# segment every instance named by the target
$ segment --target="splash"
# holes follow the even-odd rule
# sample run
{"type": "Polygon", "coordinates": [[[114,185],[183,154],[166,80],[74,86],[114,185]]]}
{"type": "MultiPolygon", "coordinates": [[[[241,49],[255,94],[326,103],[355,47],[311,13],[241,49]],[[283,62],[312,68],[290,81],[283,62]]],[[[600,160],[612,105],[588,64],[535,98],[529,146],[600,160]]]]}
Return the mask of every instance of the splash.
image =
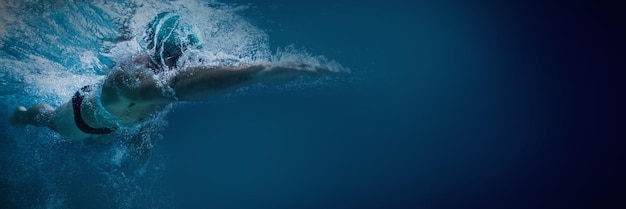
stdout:
{"type": "MultiPolygon", "coordinates": [[[[186,0],[174,1],[145,0],[141,1],[104,0],[78,1],[67,0],[53,1],[26,0],[26,1],[0,1],[0,57],[0,98],[1,118],[6,118],[17,105],[30,106],[43,102],[58,106],[70,100],[74,92],[82,86],[101,82],[109,72],[126,59],[138,54],[150,54],[145,41],[146,27],[160,12],[169,11],[180,15],[180,20],[194,27],[192,32],[200,39],[202,47],[187,50],[180,58],[179,68],[194,66],[210,66],[243,65],[254,63],[285,63],[300,62],[312,67],[324,66],[336,72],[350,71],[338,63],[320,56],[315,56],[291,46],[274,50],[270,48],[267,34],[241,16],[249,7],[225,4],[215,1],[186,0]]],[[[78,195],[101,198],[104,205],[109,205],[113,208],[162,207],[170,195],[163,192],[153,183],[159,180],[166,163],[164,156],[154,156],[149,164],[143,167],[133,164],[126,143],[129,139],[123,137],[112,145],[102,145],[89,142],[66,142],[54,132],[41,128],[29,127],[24,130],[0,132],[5,140],[5,145],[15,147],[14,151],[7,154],[7,167],[1,171],[0,181],[15,191],[11,200],[11,204],[32,208],[65,208],[69,205],[80,205],[80,201],[71,197],[78,195]],[[86,189],[76,190],[76,180],[89,179],[81,184],[86,189]]],[[[171,106],[152,117],[148,132],[157,144],[160,139],[159,131],[168,124],[164,118],[171,106]]],[[[307,85],[306,82],[298,81],[287,85],[287,89],[307,85]]],[[[7,121],[2,120],[0,126],[8,127],[7,121]]],[[[137,133],[138,129],[131,129],[128,133],[137,133]]]]}

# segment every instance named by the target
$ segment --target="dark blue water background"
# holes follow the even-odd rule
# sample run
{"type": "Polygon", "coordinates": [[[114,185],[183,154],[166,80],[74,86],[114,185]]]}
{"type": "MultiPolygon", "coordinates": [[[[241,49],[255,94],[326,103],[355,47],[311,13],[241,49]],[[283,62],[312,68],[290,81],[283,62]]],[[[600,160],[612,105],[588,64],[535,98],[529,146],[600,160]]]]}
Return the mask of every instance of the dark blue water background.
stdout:
{"type": "MultiPolygon", "coordinates": [[[[625,205],[624,152],[623,92],[618,91],[624,79],[616,72],[624,70],[624,23],[613,5],[597,3],[527,3],[424,1],[253,1],[233,0],[224,3],[251,6],[240,14],[245,20],[268,34],[269,49],[293,45],[315,55],[323,55],[353,70],[351,75],[323,82],[304,80],[317,85],[286,85],[262,88],[213,101],[181,104],[173,107],[165,119],[169,124],[158,132],[150,164],[142,168],[126,158],[116,165],[95,160],[91,157],[106,153],[107,158],[116,158],[114,145],[81,143],[45,142],[45,138],[55,134],[38,128],[15,129],[2,122],[0,201],[2,208],[618,208],[625,205]]],[[[1,115],[7,118],[10,111],[6,109],[1,115]]]]}

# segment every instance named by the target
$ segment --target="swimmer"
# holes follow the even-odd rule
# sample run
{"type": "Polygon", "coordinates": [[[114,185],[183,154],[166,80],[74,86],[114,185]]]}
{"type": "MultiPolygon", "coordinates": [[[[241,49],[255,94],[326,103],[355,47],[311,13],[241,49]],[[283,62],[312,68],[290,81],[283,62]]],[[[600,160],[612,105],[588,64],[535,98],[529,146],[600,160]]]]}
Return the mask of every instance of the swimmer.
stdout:
{"type": "Polygon", "coordinates": [[[179,24],[178,15],[168,12],[159,14],[148,26],[145,40],[151,55],[138,55],[120,64],[118,68],[110,73],[101,84],[84,86],[75,93],[70,101],[55,108],[47,104],[39,104],[29,108],[21,106],[15,110],[9,120],[14,127],[22,127],[29,125],[49,128],[68,140],[94,139],[98,141],[108,142],[124,134],[121,129],[139,124],[169,104],[181,101],[197,101],[219,96],[244,86],[259,83],[277,83],[286,82],[301,76],[318,76],[334,72],[325,67],[313,67],[302,63],[276,64],[262,63],[243,66],[213,66],[187,67],[183,69],[177,69],[177,63],[184,51],[191,47],[200,47],[198,38],[188,31],[189,27],[179,24]],[[175,71],[173,75],[164,75],[175,71]]]}

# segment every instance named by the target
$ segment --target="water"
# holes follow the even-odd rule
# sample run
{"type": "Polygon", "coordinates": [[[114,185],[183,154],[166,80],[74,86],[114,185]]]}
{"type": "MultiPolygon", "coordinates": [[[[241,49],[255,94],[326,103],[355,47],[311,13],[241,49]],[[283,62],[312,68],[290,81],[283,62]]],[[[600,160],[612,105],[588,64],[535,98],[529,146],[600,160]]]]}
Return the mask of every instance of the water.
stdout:
{"type": "Polygon", "coordinates": [[[350,76],[301,79],[279,86],[256,85],[233,92],[227,96],[206,102],[177,104],[156,116],[150,132],[154,145],[149,163],[141,166],[124,144],[124,136],[112,144],[89,142],[67,142],[50,130],[35,127],[11,128],[5,120],[0,121],[0,208],[462,208],[613,207],[623,195],[624,168],[617,159],[624,158],[618,129],[617,76],[612,62],[621,58],[613,52],[623,46],[624,32],[617,29],[616,19],[602,5],[566,7],[556,4],[508,3],[417,2],[393,1],[208,1],[95,1],[22,1],[0,3],[0,118],[7,119],[13,108],[45,102],[57,106],[69,100],[79,87],[102,80],[115,61],[146,49],[137,41],[151,19],[162,11],[177,11],[199,31],[204,47],[185,55],[203,59],[207,65],[227,65],[260,62],[284,62],[293,60],[351,70],[350,76]]]}

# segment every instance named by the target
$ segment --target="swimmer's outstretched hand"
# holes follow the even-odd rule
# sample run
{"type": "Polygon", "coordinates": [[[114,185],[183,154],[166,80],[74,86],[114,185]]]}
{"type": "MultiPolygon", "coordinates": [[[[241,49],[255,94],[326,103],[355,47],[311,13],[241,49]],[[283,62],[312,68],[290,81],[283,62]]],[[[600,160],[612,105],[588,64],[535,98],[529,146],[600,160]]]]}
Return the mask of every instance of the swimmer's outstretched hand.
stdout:
{"type": "Polygon", "coordinates": [[[332,74],[348,74],[350,71],[338,65],[317,65],[315,66],[303,63],[259,63],[245,66],[227,67],[204,66],[194,67],[189,67],[169,79],[170,86],[176,93],[178,99],[185,101],[206,99],[208,97],[224,94],[237,88],[255,83],[275,84],[287,82],[301,76],[316,77],[332,74]]]}
{"type": "Polygon", "coordinates": [[[303,63],[285,63],[283,64],[271,64],[259,65],[257,76],[258,81],[262,83],[282,83],[290,81],[298,77],[303,76],[314,77],[318,77],[326,75],[336,75],[349,74],[350,70],[338,67],[324,66],[315,66],[303,63]]]}

